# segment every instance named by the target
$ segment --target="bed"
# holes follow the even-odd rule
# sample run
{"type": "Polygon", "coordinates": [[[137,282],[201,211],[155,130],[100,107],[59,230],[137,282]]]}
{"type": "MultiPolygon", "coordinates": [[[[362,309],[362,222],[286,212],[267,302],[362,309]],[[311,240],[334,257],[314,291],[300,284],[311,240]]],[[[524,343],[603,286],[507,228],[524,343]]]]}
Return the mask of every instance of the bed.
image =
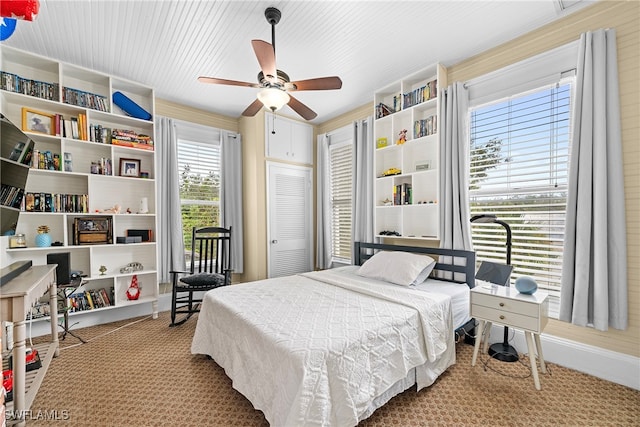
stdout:
{"type": "Polygon", "coordinates": [[[205,294],[191,346],[191,353],[208,355],[223,368],[237,390],[262,412],[271,426],[353,426],[370,415],[394,396],[415,385],[418,390],[431,385],[439,375],[455,362],[455,341],[474,327],[469,315],[469,289],[474,286],[475,253],[464,251],[355,242],[356,265],[217,288],[205,294]]]}

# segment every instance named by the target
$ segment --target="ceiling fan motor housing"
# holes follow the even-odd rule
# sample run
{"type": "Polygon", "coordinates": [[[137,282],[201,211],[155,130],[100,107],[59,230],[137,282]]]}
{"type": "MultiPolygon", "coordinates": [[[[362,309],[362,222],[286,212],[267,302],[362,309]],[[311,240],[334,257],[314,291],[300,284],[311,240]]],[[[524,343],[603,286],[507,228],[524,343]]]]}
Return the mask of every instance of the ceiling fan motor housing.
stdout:
{"type": "Polygon", "coordinates": [[[280,70],[276,70],[277,80],[273,81],[265,77],[264,73],[261,70],[258,74],[258,81],[262,87],[275,87],[284,89],[285,88],[289,89],[289,86],[295,87],[295,85],[291,85],[287,85],[290,81],[289,76],[284,72],[280,70]]]}
{"type": "Polygon", "coordinates": [[[274,25],[278,24],[281,18],[281,13],[277,8],[273,7],[268,7],[265,11],[265,16],[270,25],[274,25]]]}

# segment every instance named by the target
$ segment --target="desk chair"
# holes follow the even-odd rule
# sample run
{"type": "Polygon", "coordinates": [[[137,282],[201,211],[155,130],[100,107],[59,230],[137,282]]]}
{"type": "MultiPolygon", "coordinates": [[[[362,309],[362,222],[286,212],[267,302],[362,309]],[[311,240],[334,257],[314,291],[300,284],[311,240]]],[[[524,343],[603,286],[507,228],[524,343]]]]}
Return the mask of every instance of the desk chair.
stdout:
{"type": "Polygon", "coordinates": [[[47,254],[47,264],[56,264],[56,277],[58,297],[58,312],[63,314],[62,324],[58,320],[58,326],[62,328],[61,340],[65,339],[68,334],[80,340],[83,344],[87,342],[71,331],[71,327],[75,325],[69,325],[69,312],[71,308],[68,302],[68,297],[79,289],[85,283],[82,278],[81,274],[72,273],[70,266],[70,262],[71,256],[70,252],[56,252],[47,254]]]}
{"type": "Polygon", "coordinates": [[[189,271],[171,271],[172,283],[171,327],[182,324],[194,314],[200,311],[200,305],[202,301],[202,292],[231,284],[231,239],[232,227],[227,228],[217,227],[203,227],[199,228],[193,227],[192,232],[190,267],[189,271]],[[175,321],[178,314],[184,315],[179,321],[175,321]]]}

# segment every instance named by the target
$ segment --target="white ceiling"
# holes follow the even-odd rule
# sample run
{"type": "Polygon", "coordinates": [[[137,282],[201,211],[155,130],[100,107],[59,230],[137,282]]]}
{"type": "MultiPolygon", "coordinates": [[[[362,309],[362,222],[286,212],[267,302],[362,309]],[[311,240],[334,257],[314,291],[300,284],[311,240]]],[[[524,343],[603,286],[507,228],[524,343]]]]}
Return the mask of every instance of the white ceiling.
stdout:
{"type": "MultiPolygon", "coordinates": [[[[558,5],[561,0],[340,1],[265,1],[111,0],[40,0],[40,11],[35,21],[19,21],[13,35],[2,43],[62,61],[143,83],[155,88],[156,97],[236,118],[254,100],[258,88],[212,85],[198,82],[197,77],[201,75],[255,83],[260,69],[249,41],[259,38],[271,43],[271,27],[264,15],[266,7],[277,7],[282,13],[282,19],[276,27],[276,65],[294,80],[337,75],[343,80],[342,90],[297,92],[295,97],[319,114],[313,123],[321,123],[372,101],[374,90],[400,79],[405,75],[438,62],[448,66],[558,19],[593,1],[584,0],[578,5],[563,11],[558,5]]],[[[292,110],[285,106],[282,113],[294,116],[292,110]]]]}

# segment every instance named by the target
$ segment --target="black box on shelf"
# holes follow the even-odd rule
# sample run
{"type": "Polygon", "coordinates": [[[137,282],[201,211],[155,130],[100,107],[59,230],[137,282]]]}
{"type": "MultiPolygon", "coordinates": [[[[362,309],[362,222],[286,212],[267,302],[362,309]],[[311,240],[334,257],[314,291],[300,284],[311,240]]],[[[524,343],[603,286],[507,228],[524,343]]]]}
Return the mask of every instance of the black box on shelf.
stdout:
{"type": "Polygon", "coordinates": [[[124,244],[133,243],[141,243],[142,241],[142,237],[140,236],[117,236],[116,239],[116,243],[124,244]]]}
{"type": "Polygon", "coordinates": [[[128,237],[136,236],[140,236],[142,242],[148,242],[153,241],[153,230],[141,229],[128,229],[126,232],[128,237]]]}

